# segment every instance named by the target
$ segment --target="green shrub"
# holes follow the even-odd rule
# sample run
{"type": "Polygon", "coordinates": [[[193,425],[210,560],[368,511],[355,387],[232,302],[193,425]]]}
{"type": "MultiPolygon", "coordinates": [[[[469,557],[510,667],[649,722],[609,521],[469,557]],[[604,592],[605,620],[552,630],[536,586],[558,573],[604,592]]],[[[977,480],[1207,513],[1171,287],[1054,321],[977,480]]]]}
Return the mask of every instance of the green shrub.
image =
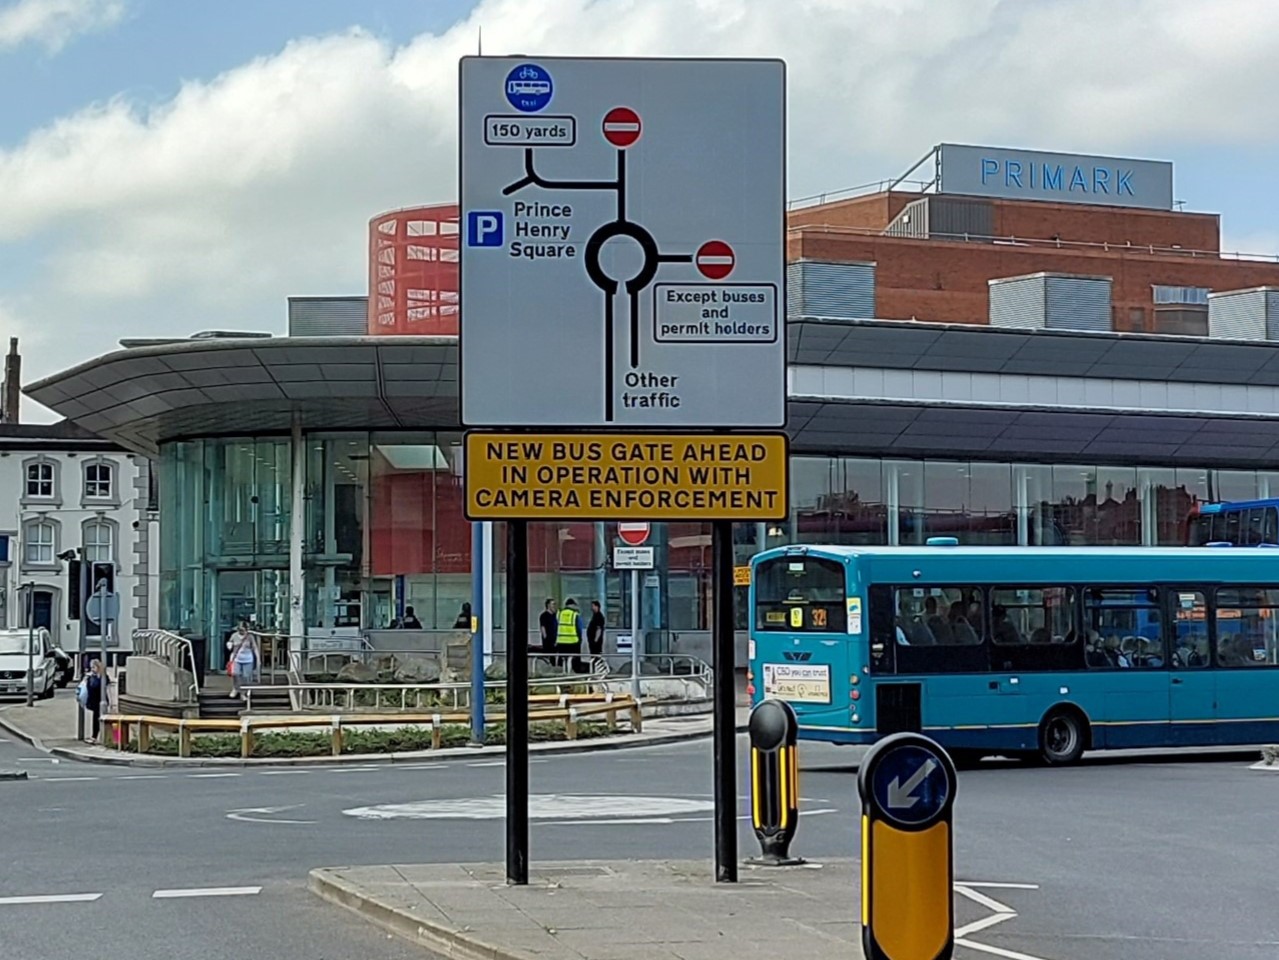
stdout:
{"type": "MultiPolygon", "coordinates": [[[[431,731],[424,727],[404,727],[388,730],[350,728],[344,731],[343,754],[383,754],[429,750],[432,746],[431,731]]],[[[331,739],[328,733],[295,731],[291,732],[263,732],[255,735],[252,758],[293,758],[326,756],[331,753],[331,739]]],[[[242,742],[237,734],[214,734],[196,734],[192,736],[191,756],[202,758],[239,758],[242,742]]],[[[530,723],[529,743],[566,741],[564,724],[546,721],[530,723]]],[[[450,723],[441,729],[441,747],[463,747],[470,742],[470,726],[450,723]]],[[[149,754],[161,756],[178,756],[179,739],[175,736],[152,737],[149,754]]],[[[603,723],[583,722],[578,725],[578,739],[592,739],[608,735],[609,731],[603,723]]],[[[506,745],[506,729],[504,724],[491,724],[486,729],[486,745],[506,745]]],[[[127,744],[126,751],[137,752],[137,741],[135,737],[127,744]]]]}

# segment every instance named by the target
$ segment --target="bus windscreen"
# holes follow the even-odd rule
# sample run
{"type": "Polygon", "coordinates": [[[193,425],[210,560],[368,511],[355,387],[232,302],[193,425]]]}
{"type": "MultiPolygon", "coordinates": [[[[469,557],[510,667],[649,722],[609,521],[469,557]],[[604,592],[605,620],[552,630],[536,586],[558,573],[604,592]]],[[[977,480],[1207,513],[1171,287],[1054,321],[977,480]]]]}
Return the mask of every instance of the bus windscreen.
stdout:
{"type": "Polygon", "coordinates": [[[795,555],[776,558],[760,563],[755,572],[755,629],[761,631],[835,633],[844,633],[846,629],[845,570],[837,561],[809,556],[795,555]]]}

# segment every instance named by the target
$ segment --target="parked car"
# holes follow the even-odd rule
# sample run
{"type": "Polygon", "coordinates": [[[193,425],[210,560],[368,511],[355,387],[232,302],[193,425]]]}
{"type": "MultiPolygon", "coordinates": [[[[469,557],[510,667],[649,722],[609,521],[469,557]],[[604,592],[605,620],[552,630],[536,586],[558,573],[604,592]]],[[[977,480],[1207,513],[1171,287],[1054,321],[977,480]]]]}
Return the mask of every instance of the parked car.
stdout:
{"type": "Polygon", "coordinates": [[[46,699],[53,696],[57,685],[59,667],[48,629],[38,627],[32,635],[26,628],[0,630],[0,698],[25,697],[27,692],[28,648],[29,637],[33,647],[34,693],[37,698],[46,699]]]}

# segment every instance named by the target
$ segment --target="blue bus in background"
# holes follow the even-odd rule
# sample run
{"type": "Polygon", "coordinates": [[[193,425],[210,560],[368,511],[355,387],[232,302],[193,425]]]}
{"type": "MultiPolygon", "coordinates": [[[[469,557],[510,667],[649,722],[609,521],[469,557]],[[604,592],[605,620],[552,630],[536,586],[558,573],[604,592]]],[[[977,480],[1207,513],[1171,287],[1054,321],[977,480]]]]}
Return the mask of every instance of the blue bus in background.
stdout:
{"type": "Polygon", "coordinates": [[[1188,517],[1186,542],[1187,546],[1202,546],[1213,543],[1241,546],[1279,546],[1279,499],[1269,499],[1199,504],[1188,517]]]}
{"type": "Polygon", "coordinates": [[[749,686],[754,703],[767,696],[787,700],[797,710],[802,739],[867,744],[898,731],[923,732],[967,763],[988,755],[1038,757],[1051,764],[1072,764],[1087,749],[1243,744],[1279,741],[1279,555],[1221,548],[1144,548],[960,547],[953,538],[939,538],[922,547],[789,546],[764,552],[752,558],[749,686]]]}

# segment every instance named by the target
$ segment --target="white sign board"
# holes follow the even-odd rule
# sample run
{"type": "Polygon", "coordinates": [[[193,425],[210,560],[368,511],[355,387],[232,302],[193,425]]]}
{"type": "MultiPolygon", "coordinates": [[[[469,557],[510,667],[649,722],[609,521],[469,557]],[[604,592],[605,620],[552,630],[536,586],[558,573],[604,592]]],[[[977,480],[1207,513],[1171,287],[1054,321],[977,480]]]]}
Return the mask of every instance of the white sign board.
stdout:
{"type": "Polygon", "coordinates": [[[712,427],[775,428],[785,426],[784,188],[785,66],[780,60],[602,59],[464,57],[460,74],[461,268],[461,420],[468,427],[712,427]]]}
{"type": "Polygon", "coordinates": [[[647,570],[654,568],[654,547],[615,547],[613,554],[613,566],[615,570],[647,570]]]}
{"type": "Polygon", "coordinates": [[[618,634],[616,637],[616,649],[618,653],[629,653],[633,651],[632,634],[618,634]]]}

